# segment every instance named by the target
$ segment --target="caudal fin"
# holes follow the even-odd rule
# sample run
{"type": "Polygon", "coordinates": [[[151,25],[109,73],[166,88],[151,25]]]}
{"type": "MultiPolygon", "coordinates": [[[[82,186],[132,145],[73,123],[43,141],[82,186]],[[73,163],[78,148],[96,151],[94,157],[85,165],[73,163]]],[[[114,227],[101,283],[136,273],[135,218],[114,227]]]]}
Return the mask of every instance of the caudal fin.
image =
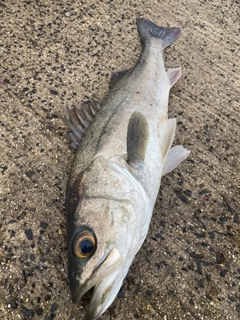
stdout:
{"type": "Polygon", "coordinates": [[[162,40],[162,45],[163,49],[164,49],[177,39],[180,35],[180,33],[181,33],[179,28],[167,28],[158,26],[151,21],[147,19],[143,18],[137,18],[136,22],[137,24],[138,31],[143,42],[144,43],[150,39],[151,37],[158,38],[162,40]]]}

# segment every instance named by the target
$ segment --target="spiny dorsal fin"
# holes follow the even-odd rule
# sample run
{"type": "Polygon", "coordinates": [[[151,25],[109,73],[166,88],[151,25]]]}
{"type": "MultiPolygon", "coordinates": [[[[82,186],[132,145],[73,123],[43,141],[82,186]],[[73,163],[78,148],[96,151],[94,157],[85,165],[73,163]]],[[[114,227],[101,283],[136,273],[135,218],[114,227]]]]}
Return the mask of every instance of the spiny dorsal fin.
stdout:
{"type": "Polygon", "coordinates": [[[127,135],[127,145],[128,163],[132,166],[137,168],[141,168],[143,164],[145,157],[147,142],[148,144],[149,130],[148,123],[146,117],[136,110],[132,115],[129,121],[127,135]]]}
{"type": "Polygon", "coordinates": [[[77,149],[83,135],[88,127],[90,123],[94,118],[96,114],[99,110],[100,109],[100,105],[98,103],[90,102],[89,101],[84,103],[80,106],[75,106],[68,108],[67,106],[67,111],[68,113],[65,119],[72,131],[68,133],[68,137],[70,138],[71,142],[71,146],[75,149],[77,149]]]}

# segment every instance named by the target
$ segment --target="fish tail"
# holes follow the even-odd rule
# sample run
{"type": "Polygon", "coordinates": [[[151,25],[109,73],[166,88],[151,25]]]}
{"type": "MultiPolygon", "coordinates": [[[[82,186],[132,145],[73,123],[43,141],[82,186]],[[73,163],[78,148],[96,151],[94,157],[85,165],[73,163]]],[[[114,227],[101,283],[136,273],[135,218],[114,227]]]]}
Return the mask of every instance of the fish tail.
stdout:
{"type": "Polygon", "coordinates": [[[138,31],[142,41],[145,43],[149,41],[152,37],[161,39],[163,49],[164,49],[177,39],[180,35],[180,33],[181,33],[179,28],[167,28],[158,26],[151,21],[147,19],[143,18],[137,18],[136,22],[137,24],[138,31]]]}

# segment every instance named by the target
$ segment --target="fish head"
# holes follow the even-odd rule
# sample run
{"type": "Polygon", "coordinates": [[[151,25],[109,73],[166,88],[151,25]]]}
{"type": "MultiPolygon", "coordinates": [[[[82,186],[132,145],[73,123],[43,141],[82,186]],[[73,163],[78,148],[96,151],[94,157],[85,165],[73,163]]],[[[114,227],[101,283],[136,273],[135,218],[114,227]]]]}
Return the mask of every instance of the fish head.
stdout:
{"type": "Polygon", "coordinates": [[[94,288],[93,293],[86,316],[88,320],[98,319],[101,315],[112,303],[121,287],[122,283],[135,256],[145,238],[147,232],[149,220],[145,229],[144,226],[144,219],[141,219],[141,212],[146,211],[146,203],[137,187],[127,176],[129,173],[118,164],[114,163],[108,164],[99,159],[81,178],[81,184],[83,182],[88,186],[75,207],[72,219],[68,224],[68,240],[69,244],[68,253],[68,274],[73,303],[78,303],[84,294],[92,288],[94,288]],[[95,167],[98,168],[97,180],[93,181],[93,177],[96,177],[95,167]],[[140,219],[136,219],[136,214],[140,214],[140,219]]]}
{"type": "Polygon", "coordinates": [[[114,299],[120,288],[122,282],[116,281],[123,265],[123,259],[116,247],[112,246],[99,244],[97,240],[97,235],[89,228],[84,226],[79,228],[74,236],[72,243],[72,249],[69,253],[68,262],[68,274],[73,303],[78,303],[84,294],[92,288],[94,287],[92,299],[86,315],[86,319],[96,319],[107,309],[114,299]]]}
{"type": "Polygon", "coordinates": [[[78,210],[85,216],[84,225],[76,223],[76,227],[70,242],[68,253],[68,274],[73,303],[78,303],[86,292],[94,288],[87,314],[86,319],[97,319],[112,303],[120,289],[123,281],[126,275],[134,257],[140,246],[138,234],[137,224],[130,218],[131,214],[134,218],[134,209],[131,203],[127,200],[119,201],[108,199],[85,199],[78,210]],[[117,213],[117,217],[113,215],[117,213]]]}

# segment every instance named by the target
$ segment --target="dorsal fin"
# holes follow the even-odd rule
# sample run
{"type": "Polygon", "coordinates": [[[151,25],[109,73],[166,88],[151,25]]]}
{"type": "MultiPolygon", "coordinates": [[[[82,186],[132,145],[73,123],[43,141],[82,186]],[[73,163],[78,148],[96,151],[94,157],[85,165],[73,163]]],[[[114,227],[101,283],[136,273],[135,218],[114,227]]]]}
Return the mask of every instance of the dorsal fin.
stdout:
{"type": "Polygon", "coordinates": [[[111,90],[115,85],[115,84],[119,82],[122,78],[129,70],[122,70],[124,71],[114,72],[113,72],[110,80],[110,84],[109,86],[111,90]]]}
{"type": "Polygon", "coordinates": [[[176,68],[168,69],[167,74],[170,82],[170,86],[173,87],[173,86],[180,78],[182,74],[181,69],[180,67],[176,68]]]}
{"type": "Polygon", "coordinates": [[[100,105],[98,103],[89,101],[84,103],[80,106],[75,106],[68,108],[67,106],[67,110],[68,114],[65,118],[67,123],[71,129],[72,131],[68,133],[68,137],[70,138],[71,142],[71,146],[75,149],[77,149],[83,135],[91,122],[94,118],[96,114],[99,110],[100,109],[100,105]]]}

